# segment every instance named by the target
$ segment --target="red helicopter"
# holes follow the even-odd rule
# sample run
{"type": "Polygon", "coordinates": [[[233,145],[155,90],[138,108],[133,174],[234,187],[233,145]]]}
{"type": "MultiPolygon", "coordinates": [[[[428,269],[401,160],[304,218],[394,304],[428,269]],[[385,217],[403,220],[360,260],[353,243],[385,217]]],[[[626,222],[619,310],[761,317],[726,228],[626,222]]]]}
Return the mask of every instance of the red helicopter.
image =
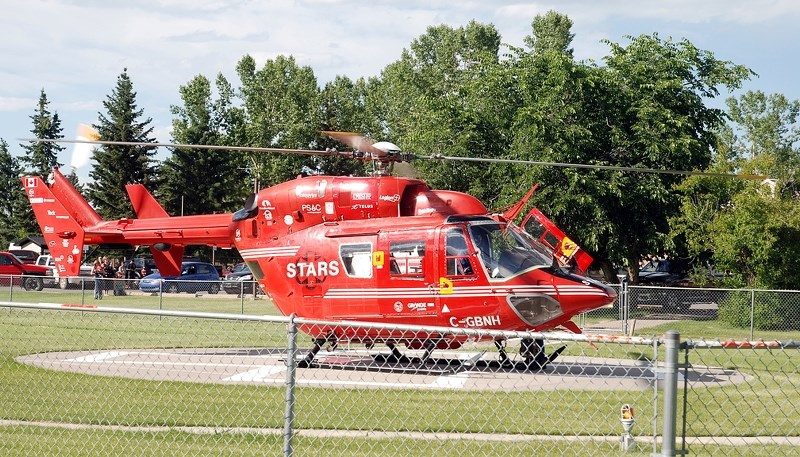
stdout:
{"type": "MultiPolygon", "coordinates": [[[[84,245],[149,246],[162,276],[179,275],[185,245],[236,247],[265,291],[283,314],[321,320],[378,322],[387,324],[522,331],[540,331],[561,327],[580,334],[571,317],[612,303],[618,294],[608,286],[582,275],[593,259],[534,207],[518,226],[514,222],[537,187],[504,213],[493,213],[470,194],[430,188],[421,180],[390,175],[388,168],[394,163],[419,158],[444,159],[440,157],[411,156],[389,142],[374,142],[352,133],[324,132],[356,149],[352,152],[199,146],[205,148],[326,154],[372,160],[377,170],[369,177],[317,176],[300,177],[259,191],[248,198],[243,208],[233,213],[171,217],[141,184],[126,186],[137,217],[104,221],[56,168],[49,183],[34,175],[21,180],[60,276],[78,276],[84,245]]],[[[433,350],[459,348],[466,338],[441,331],[407,336],[399,331],[340,327],[300,328],[312,337],[315,345],[299,365],[309,366],[322,346],[346,342],[389,345],[395,360],[406,360],[395,346],[399,343],[413,349],[425,349],[421,361],[425,364],[433,350]]],[[[542,340],[522,339],[520,353],[527,367],[543,368],[561,352],[545,355],[542,340]]],[[[503,365],[511,364],[502,341],[495,341],[503,365]]],[[[99,141],[95,138],[77,141],[90,144],[142,144],[99,141]]],[[[184,145],[147,143],[152,146],[191,147],[184,145]]]]}

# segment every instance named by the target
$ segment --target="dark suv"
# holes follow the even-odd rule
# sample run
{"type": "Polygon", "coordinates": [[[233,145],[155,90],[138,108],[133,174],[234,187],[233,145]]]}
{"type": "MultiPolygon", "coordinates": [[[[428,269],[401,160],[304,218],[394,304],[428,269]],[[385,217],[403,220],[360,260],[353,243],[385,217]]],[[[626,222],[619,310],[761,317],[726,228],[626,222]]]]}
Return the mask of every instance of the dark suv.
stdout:
{"type": "Polygon", "coordinates": [[[211,294],[215,294],[219,292],[220,288],[220,277],[215,267],[209,263],[205,262],[183,262],[180,275],[178,276],[163,277],[157,272],[151,274],[146,276],[140,280],[139,287],[143,292],[168,292],[173,293],[184,292],[195,293],[201,291],[206,291],[211,294]]]}
{"type": "Polygon", "coordinates": [[[669,259],[654,259],[649,262],[639,270],[639,285],[676,285],[686,280],[688,276],[683,262],[669,259]]]}

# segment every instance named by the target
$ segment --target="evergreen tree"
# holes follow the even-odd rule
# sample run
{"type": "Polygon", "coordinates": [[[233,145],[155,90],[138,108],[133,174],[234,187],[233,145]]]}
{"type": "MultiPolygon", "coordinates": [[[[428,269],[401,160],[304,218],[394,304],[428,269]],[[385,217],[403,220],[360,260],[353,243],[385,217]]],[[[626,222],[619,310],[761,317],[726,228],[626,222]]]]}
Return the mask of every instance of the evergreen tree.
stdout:
{"type": "MultiPolygon", "coordinates": [[[[57,143],[32,142],[27,145],[23,144],[19,145],[25,150],[25,155],[21,158],[22,163],[27,166],[28,173],[46,178],[52,172],[53,168],[57,168],[63,165],[58,162],[58,153],[65,148],[57,143]]],[[[49,102],[45,93],[42,88],[37,108],[34,114],[30,117],[33,122],[33,127],[30,131],[36,139],[63,139],[61,123],[57,113],[51,114],[48,108],[49,102]]]]}
{"type": "Polygon", "coordinates": [[[20,180],[21,168],[18,159],[12,156],[5,140],[0,139],[0,185],[9,191],[0,194],[0,246],[6,247],[11,242],[24,237],[29,233],[24,222],[26,217],[32,217],[30,206],[26,197],[20,180]]]}
{"type": "MultiPolygon", "coordinates": [[[[101,216],[111,219],[134,216],[133,210],[125,189],[125,184],[138,183],[149,185],[157,182],[153,158],[156,149],[146,146],[133,146],[105,145],[94,152],[95,165],[89,175],[94,181],[87,186],[87,194],[93,205],[101,216]]],[[[150,143],[156,141],[150,137],[153,130],[150,117],[142,120],[143,110],[137,109],[135,92],[126,68],[118,78],[116,88],[104,103],[107,114],[99,113],[99,124],[93,125],[103,140],[125,142],[150,143]]]]}

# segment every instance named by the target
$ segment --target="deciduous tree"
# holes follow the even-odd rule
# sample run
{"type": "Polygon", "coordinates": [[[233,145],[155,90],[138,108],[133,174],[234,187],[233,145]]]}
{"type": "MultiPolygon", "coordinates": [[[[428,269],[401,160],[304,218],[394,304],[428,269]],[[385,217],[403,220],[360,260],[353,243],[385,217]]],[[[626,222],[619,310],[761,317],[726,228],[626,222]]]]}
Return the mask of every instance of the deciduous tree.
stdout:
{"type": "MultiPolygon", "coordinates": [[[[233,211],[241,206],[244,200],[243,189],[244,174],[240,164],[244,158],[244,154],[221,150],[175,149],[161,165],[161,184],[159,188],[159,196],[170,214],[182,214],[186,215],[233,211]]],[[[171,107],[174,116],[172,134],[174,142],[183,144],[224,145],[226,135],[224,117],[216,108],[221,105],[219,100],[215,100],[210,81],[202,76],[198,76],[179,88],[183,105],[171,107]]]]}

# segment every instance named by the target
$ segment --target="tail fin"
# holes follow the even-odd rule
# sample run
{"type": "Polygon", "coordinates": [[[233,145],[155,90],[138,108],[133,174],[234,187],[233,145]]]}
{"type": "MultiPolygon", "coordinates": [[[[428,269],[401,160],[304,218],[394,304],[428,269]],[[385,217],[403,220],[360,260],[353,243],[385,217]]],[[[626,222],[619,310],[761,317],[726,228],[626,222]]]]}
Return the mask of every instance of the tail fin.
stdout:
{"type": "Polygon", "coordinates": [[[85,232],[83,227],[97,224],[102,220],[70,183],[58,170],[53,171],[54,182],[50,187],[39,176],[22,177],[22,183],[43,235],[48,248],[54,260],[59,275],[68,276],[79,276],[83,253],[84,237],[85,232]]]}
{"type": "MultiPolygon", "coordinates": [[[[128,184],[126,189],[137,217],[143,219],[154,218],[171,217],[146,188],[140,184],[128,184]]],[[[159,250],[168,246],[154,245],[149,248],[159,270],[164,276],[176,276],[180,274],[184,250],[184,246],[170,245],[166,251],[159,250]]]]}
{"type": "Polygon", "coordinates": [[[138,218],[148,218],[169,217],[169,215],[142,184],[127,184],[126,189],[134,210],[138,218]]]}

